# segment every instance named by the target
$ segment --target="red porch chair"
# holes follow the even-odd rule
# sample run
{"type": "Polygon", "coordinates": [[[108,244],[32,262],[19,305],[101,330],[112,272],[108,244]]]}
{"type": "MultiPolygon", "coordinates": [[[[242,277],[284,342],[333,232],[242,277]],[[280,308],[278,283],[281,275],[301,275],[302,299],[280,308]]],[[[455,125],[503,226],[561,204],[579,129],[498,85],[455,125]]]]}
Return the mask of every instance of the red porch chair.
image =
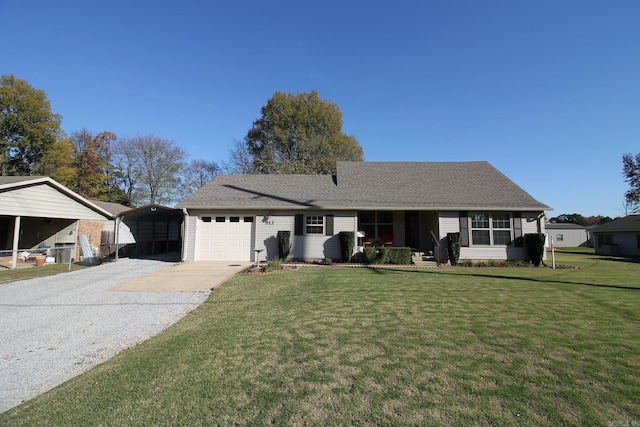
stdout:
{"type": "Polygon", "coordinates": [[[393,237],[392,233],[383,233],[382,236],[382,242],[383,246],[392,246],[393,244],[393,237]]]}

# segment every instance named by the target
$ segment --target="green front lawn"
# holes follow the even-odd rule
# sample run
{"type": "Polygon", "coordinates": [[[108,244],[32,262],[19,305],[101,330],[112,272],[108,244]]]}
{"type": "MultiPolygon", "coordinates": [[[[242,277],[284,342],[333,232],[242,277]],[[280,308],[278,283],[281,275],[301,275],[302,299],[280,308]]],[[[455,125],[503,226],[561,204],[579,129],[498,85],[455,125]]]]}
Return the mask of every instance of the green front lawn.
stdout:
{"type": "Polygon", "coordinates": [[[558,265],[577,265],[580,269],[484,268],[427,269],[410,271],[352,268],[307,268],[291,272],[238,276],[217,290],[203,306],[164,333],[40,397],[0,416],[0,425],[323,425],[613,425],[632,425],[640,421],[640,264],[586,254],[556,253],[558,265]]]}

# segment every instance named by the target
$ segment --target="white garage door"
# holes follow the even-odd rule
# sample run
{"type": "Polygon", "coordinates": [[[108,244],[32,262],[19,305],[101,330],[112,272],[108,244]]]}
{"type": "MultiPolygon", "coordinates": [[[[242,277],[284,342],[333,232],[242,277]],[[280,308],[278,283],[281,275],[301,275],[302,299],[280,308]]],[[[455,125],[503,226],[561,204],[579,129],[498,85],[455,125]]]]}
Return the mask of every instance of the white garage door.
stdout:
{"type": "Polygon", "coordinates": [[[210,216],[200,216],[198,219],[198,240],[196,257],[196,261],[251,261],[252,251],[252,233],[254,217],[248,216],[217,216],[214,215],[210,216]]]}

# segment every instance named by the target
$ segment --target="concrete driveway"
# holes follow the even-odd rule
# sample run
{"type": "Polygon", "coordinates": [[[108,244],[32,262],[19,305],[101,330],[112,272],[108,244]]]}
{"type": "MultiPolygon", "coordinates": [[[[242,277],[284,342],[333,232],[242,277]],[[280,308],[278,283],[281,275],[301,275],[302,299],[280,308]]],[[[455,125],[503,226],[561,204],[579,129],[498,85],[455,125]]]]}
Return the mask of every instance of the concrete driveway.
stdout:
{"type": "Polygon", "coordinates": [[[243,269],[250,267],[253,263],[245,262],[199,262],[197,263],[185,263],[177,264],[167,269],[136,278],[113,287],[111,291],[148,291],[179,292],[210,291],[216,288],[243,269]]]}
{"type": "Polygon", "coordinates": [[[211,289],[219,286],[230,277],[251,264],[245,263],[193,263],[175,264],[156,260],[122,259],[117,262],[108,263],[69,273],[0,285],[0,413],[5,411],[54,387],[88,370],[96,365],[166,329],[203,303],[210,295],[211,289]],[[136,292],[118,292],[117,289],[136,292]]]}

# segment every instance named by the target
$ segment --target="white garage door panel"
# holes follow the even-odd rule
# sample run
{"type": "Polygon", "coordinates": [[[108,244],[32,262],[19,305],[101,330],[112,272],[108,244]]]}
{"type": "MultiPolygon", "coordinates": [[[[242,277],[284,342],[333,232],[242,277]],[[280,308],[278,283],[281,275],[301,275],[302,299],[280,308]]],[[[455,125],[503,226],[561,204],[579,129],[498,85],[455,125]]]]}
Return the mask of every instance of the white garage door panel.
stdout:
{"type": "Polygon", "coordinates": [[[197,261],[251,261],[251,255],[252,229],[253,222],[244,222],[244,217],[240,217],[240,222],[230,222],[230,217],[225,217],[225,222],[216,222],[216,217],[211,218],[211,222],[205,222],[199,216],[198,247],[197,261]]]}

